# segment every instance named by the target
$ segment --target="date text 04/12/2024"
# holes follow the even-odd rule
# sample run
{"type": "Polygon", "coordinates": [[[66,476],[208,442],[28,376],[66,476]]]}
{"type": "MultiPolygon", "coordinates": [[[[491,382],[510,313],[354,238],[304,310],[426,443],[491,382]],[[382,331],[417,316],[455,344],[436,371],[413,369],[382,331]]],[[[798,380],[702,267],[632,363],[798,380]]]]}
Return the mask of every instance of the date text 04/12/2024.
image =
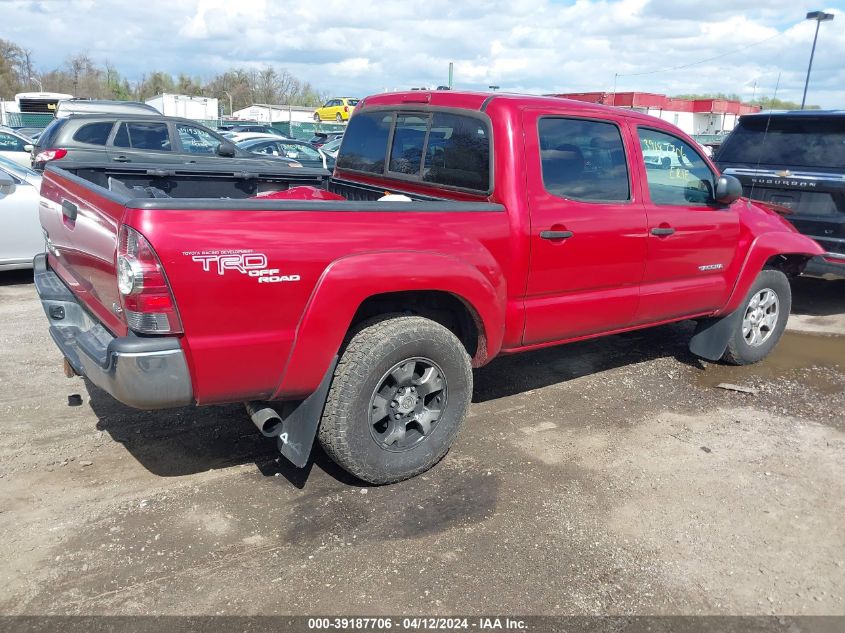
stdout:
{"type": "Polygon", "coordinates": [[[440,617],[405,617],[400,620],[387,617],[370,618],[362,617],[347,618],[337,617],[333,618],[308,618],[308,630],[364,630],[383,631],[395,629],[406,630],[528,630],[525,620],[505,617],[448,618],[440,617]]]}

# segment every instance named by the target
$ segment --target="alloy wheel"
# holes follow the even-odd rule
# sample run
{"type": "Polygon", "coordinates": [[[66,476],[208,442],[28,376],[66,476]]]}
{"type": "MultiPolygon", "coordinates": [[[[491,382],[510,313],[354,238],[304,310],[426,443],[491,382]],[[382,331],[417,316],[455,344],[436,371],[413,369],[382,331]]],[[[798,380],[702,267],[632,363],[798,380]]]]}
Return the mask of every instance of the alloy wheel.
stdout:
{"type": "Polygon", "coordinates": [[[400,361],[384,374],[371,396],[369,410],[369,426],[373,438],[383,449],[397,452],[407,450],[415,446],[431,434],[439,421],[445,408],[447,395],[447,381],[442,369],[430,359],[418,357],[400,361]]]}

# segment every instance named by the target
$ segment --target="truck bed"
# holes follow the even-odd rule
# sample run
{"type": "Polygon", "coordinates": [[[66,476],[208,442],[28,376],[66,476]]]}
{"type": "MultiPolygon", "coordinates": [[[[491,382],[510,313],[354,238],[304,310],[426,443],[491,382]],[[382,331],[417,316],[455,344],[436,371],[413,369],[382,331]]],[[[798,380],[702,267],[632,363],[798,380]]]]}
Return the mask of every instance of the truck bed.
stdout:
{"type": "Polygon", "coordinates": [[[160,261],[184,327],[181,343],[193,373],[193,398],[196,403],[230,402],[247,399],[288,398],[306,395],[318,384],[358,307],[370,295],[387,292],[399,282],[424,291],[436,289],[459,296],[469,296],[503,316],[506,287],[502,270],[511,250],[509,218],[502,204],[416,197],[413,201],[375,202],[386,189],[331,179],[324,170],[282,169],[277,173],[242,173],[197,167],[172,169],[68,164],[48,167],[42,188],[41,223],[49,235],[47,268],[55,273],[97,322],[114,337],[134,336],[121,313],[116,264],[120,227],[132,227],[148,240],[160,261]],[[303,185],[344,194],[352,199],[260,199],[254,195],[303,185]],[[301,353],[306,359],[293,374],[284,371],[301,353]],[[222,266],[221,259],[244,258],[243,265],[222,266]],[[267,263],[259,270],[247,270],[253,257],[267,263]],[[330,298],[332,308],[316,304],[316,296],[330,298]],[[433,280],[446,274],[451,281],[445,288],[433,280]]]}

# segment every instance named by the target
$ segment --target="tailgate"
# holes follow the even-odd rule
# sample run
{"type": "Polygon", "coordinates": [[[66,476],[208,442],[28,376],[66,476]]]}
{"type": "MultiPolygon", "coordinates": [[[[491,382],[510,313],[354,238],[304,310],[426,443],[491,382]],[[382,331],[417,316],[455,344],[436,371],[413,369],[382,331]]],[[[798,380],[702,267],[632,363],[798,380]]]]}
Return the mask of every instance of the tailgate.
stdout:
{"type": "Polygon", "coordinates": [[[120,304],[115,265],[119,225],[124,212],[123,205],[100,195],[92,188],[90,183],[68,172],[49,166],[45,172],[41,188],[41,201],[39,207],[40,221],[47,235],[48,259],[49,265],[63,280],[88,310],[116,335],[126,335],[126,325],[116,311],[120,304]]]}

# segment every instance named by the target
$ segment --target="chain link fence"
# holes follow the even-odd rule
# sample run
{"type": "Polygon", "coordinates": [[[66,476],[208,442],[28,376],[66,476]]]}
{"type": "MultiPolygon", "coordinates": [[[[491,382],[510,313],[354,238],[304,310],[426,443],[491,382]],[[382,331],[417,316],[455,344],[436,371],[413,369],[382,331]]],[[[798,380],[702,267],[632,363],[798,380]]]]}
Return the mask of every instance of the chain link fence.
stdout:
{"type": "Polygon", "coordinates": [[[18,128],[26,127],[31,128],[45,128],[54,118],[52,114],[38,113],[24,113],[6,112],[7,124],[9,127],[18,128]]]}

